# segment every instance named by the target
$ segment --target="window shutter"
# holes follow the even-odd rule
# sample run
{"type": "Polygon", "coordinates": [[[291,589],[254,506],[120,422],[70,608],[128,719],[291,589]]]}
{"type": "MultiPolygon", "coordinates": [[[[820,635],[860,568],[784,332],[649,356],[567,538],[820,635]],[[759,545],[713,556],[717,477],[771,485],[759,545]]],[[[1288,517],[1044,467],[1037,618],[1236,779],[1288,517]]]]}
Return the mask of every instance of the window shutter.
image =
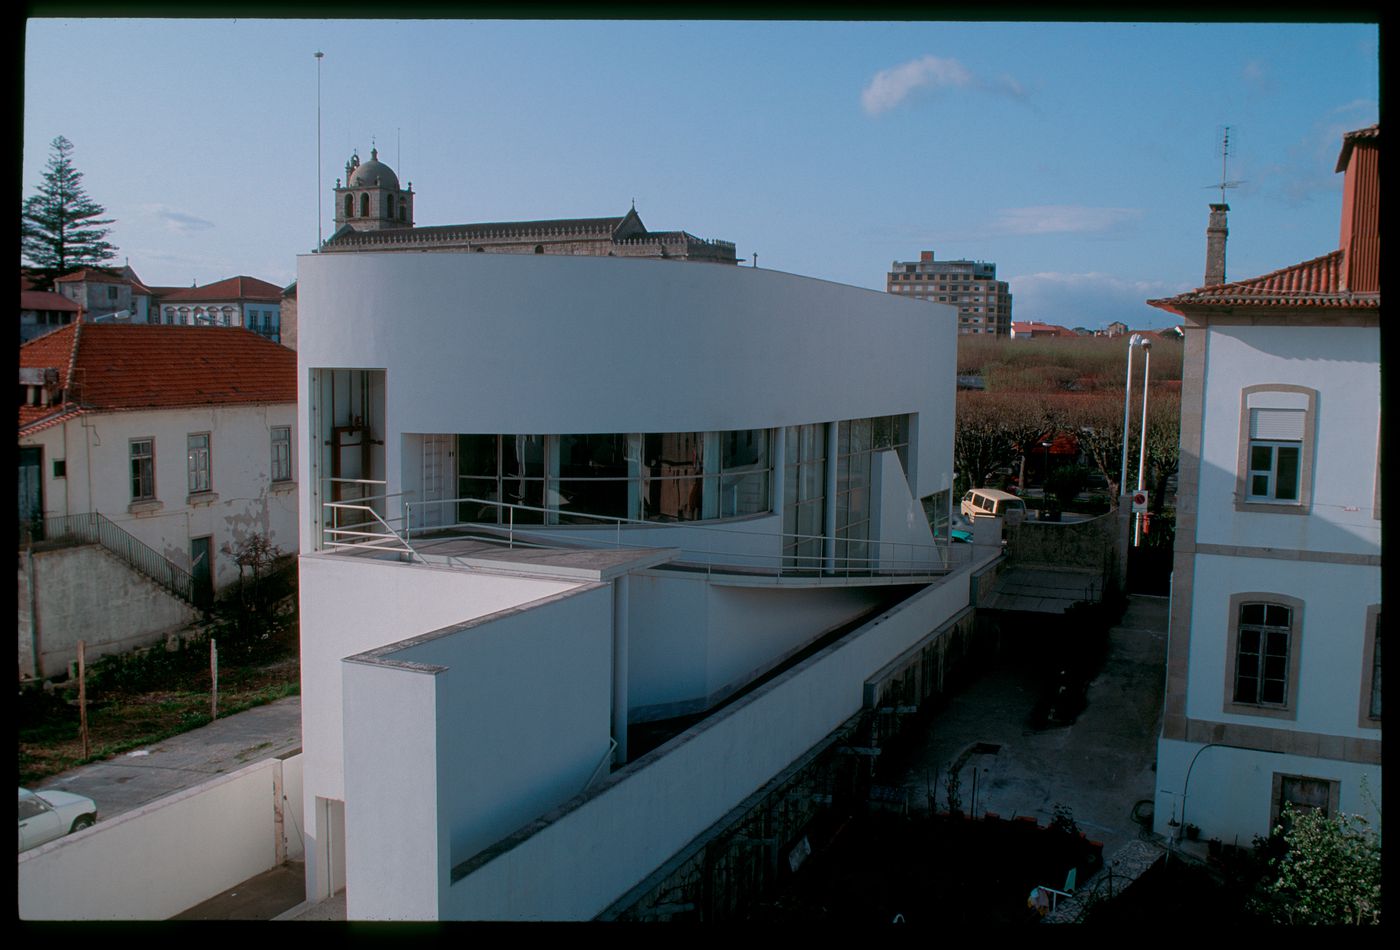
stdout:
{"type": "Polygon", "coordinates": [[[1302,441],[1304,432],[1305,412],[1301,410],[1279,409],[1251,409],[1250,414],[1250,439],[1289,441],[1302,441]]]}

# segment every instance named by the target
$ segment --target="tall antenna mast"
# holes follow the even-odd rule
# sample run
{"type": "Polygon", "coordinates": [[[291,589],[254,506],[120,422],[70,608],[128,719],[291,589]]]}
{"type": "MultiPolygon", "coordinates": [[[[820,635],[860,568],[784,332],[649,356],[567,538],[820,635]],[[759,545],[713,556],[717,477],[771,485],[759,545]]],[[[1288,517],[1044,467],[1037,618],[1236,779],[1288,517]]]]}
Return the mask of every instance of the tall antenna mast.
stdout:
{"type": "Polygon", "coordinates": [[[1244,183],[1244,180],[1228,180],[1227,171],[1227,164],[1230,153],[1230,138],[1231,126],[1223,126],[1221,145],[1222,170],[1220,183],[1205,187],[1212,188],[1219,188],[1221,193],[1220,203],[1225,205],[1225,190],[1229,188],[1235,188],[1244,183]]]}
{"type": "Polygon", "coordinates": [[[318,200],[317,229],[317,249],[318,253],[322,244],[322,225],[323,221],[322,204],[322,194],[323,190],[321,179],[322,164],[321,141],[321,61],[324,55],[323,51],[316,51],[314,55],[317,67],[317,196],[318,200]]]}

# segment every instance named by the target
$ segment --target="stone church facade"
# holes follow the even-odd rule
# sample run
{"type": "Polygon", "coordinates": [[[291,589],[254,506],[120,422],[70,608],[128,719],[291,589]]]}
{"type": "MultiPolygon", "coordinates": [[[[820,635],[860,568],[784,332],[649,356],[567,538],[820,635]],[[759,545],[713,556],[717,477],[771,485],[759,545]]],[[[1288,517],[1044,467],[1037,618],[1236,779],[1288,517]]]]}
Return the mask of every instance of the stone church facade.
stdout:
{"type": "Polygon", "coordinates": [[[733,242],[702,239],[683,231],[648,231],[633,206],[624,216],[513,222],[499,222],[419,227],[414,226],[414,194],[411,183],[402,189],[394,171],[377,158],[377,150],[371,150],[371,160],[361,163],[357,154],[348,161],[344,186],[337,178],[334,203],[336,231],[321,247],[323,253],[375,250],[437,250],[500,253],[638,257],[737,263],[733,242]]]}

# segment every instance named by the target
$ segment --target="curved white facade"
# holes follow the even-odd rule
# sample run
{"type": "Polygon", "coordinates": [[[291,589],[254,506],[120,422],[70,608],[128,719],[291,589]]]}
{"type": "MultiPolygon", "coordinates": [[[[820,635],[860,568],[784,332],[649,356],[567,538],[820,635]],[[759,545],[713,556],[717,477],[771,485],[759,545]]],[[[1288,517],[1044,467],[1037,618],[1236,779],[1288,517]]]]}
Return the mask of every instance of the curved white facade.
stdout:
{"type": "MultiPolygon", "coordinates": [[[[929,527],[951,498],[957,316],[953,308],[771,271],[652,260],[443,252],[366,252],[303,256],[298,271],[302,518],[301,617],[308,895],[314,899],[346,885],[350,917],[493,916],[497,906],[452,910],[452,870],[628,760],[627,724],[706,712],[822,637],[938,581],[948,564],[929,527]],[[385,495],[374,507],[390,523],[401,517],[403,498],[421,506],[397,523],[413,530],[479,520],[492,504],[546,501],[530,532],[550,545],[592,541],[638,549],[589,575],[490,558],[413,563],[336,555],[322,530],[327,501],[385,495]],[[569,523],[580,511],[638,520],[599,528],[569,523]],[[412,828],[395,827],[386,816],[407,812],[412,828]]],[[[813,723],[798,744],[806,748],[860,707],[862,678],[896,655],[881,647],[830,699],[837,719],[813,723]]],[[[727,762],[760,752],[736,749],[715,754],[706,825],[754,790],[750,780],[726,781],[727,762]]],[[[968,603],[965,577],[910,618],[908,636],[928,634],[968,603]]],[[[655,775],[640,768],[628,788],[650,787],[655,775]]],[[[737,738],[762,744],[761,731],[737,738]]]]}
{"type": "MultiPolygon", "coordinates": [[[[918,412],[920,430],[951,434],[955,388],[955,314],[952,308],[774,271],[645,260],[453,253],[387,252],[304,256],[300,259],[301,333],[298,350],[304,396],[310,367],[384,369],[387,433],[579,433],[709,431],[776,427],[918,412]]],[[[918,439],[915,498],[951,485],[951,437],[918,439]]],[[[402,466],[400,445],[388,438],[385,461],[391,491],[402,466]]]]}

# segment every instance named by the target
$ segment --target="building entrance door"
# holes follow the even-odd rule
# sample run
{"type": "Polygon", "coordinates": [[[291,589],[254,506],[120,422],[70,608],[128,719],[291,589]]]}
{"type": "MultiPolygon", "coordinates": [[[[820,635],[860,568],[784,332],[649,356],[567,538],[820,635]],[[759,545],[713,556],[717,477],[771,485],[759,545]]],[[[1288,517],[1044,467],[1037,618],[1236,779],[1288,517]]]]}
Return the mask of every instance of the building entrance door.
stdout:
{"type": "Polygon", "coordinates": [[[190,552],[192,565],[191,570],[193,581],[193,595],[196,603],[202,607],[212,604],[214,590],[213,585],[212,552],[211,537],[207,537],[192,538],[190,552]]]}
{"type": "Polygon", "coordinates": [[[19,523],[22,530],[35,540],[42,540],[43,509],[42,486],[42,449],[38,447],[21,447],[19,451],[18,487],[19,523]]]}

